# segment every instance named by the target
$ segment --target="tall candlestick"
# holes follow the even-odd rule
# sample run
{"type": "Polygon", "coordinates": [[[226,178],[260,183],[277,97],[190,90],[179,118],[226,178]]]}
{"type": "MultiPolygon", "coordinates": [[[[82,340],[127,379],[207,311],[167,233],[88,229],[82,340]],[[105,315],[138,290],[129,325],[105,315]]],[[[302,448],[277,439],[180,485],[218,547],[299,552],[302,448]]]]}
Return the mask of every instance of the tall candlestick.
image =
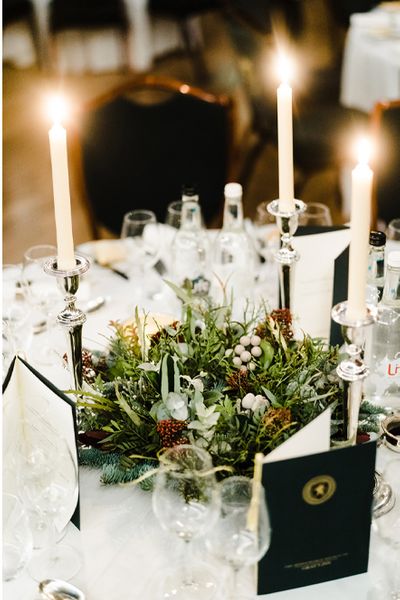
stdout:
{"type": "Polygon", "coordinates": [[[351,239],[349,261],[348,288],[348,298],[347,315],[350,320],[363,320],[366,315],[366,293],[368,249],[371,213],[371,200],[373,173],[368,165],[369,151],[369,145],[367,140],[361,140],[359,148],[359,162],[352,172],[351,217],[351,239]]]}
{"type": "Polygon", "coordinates": [[[70,198],[68,170],[67,145],[67,140],[66,131],[59,122],[62,108],[60,101],[56,100],[52,107],[53,111],[54,123],[53,127],[49,131],[49,137],[51,161],[56,230],[57,244],[57,265],[59,270],[69,270],[74,268],[76,264],[74,253],[74,247],[72,229],[70,198]]]}
{"type": "Polygon", "coordinates": [[[291,212],[295,211],[294,196],[293,150],[292,101],[292,89],[288,83],[288,66],[287,61],[281,59],[280,66],[280,76],[282,81],[277,90],[278,151],[279,171],[279,209],[284,212],[291,212]]]}

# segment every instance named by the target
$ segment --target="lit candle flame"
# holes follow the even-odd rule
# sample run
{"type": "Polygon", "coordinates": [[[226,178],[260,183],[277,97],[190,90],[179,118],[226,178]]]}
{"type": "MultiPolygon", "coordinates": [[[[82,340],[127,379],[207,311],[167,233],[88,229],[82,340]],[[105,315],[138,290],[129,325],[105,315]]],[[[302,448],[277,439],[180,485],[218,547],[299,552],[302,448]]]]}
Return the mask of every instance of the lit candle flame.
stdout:
{"type": "Polygon", "coordinates": [[[278,58],[278,71],[279,77],[282,83],[288,84],[291,78],[293,71],[293,67],[291,62],[285,55],[280,55],[278,58]]]}
{"type": "Polygon", "coordinates": [[[364,137],[359,140],[357,146],[357,150],[358,160],[359,164],[367,165],[371,156],[372,150],[372,146],[371,142],[368,138],[364,137]]]}
{"type": "Polygon", "coordinates": [[[50,98],[48,102],[48,110],[51,117],[54,123],[60,125],[63,120],[65,120],[68,113],[68,109],[67,104],[65,100],[62,96],[55,96],[50,98]]]}

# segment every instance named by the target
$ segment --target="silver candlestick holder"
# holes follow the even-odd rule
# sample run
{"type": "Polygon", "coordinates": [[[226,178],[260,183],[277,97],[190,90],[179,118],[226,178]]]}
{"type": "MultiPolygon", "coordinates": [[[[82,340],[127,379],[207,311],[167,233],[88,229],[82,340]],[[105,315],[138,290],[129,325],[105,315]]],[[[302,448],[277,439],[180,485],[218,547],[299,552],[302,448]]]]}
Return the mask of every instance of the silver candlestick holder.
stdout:
{"type": "Polygon", "coordinates": [[[65,303],[65,308],[57,315],[57,322],[62,326],[65,331],[67,339],[67,356],[74,389],[81,389],[82,385],[82,329],[83,325],[86,320],[86,316],[80,309],[75,306],[76,300],[76,294],[78,290],[80,281],[80,276],[87,272],[90,266],[90,262],[87,258],[80,255],[75,255],[76,265],[74,268],[66,270],[58,269],[56,257],[51,258],[45,263],[44,268],[45,272],[56,277],[59,286],[64,295],[65,303]]]}
{"type": "Polygon", "coordinates": [[[267,205],[268,212],[274,216],[281,236],[281,247],[275,254],[275,259],[279,265],[279,281],[281,304],[282,308],[291,308],[292,295],[291,294],[291,283],[293,275],[293,266],[299,258],[299,254],[292,246],[293,237],[297,230],[299,215],[306,210],[306,204],[299,200],[295,200],[295,209],[292,211],[282,211],[279,206],[279,200],[274,200],[267,205]]]}
{"type": "Polygon", "coordinates": [[[347,301],[335,305],[332,310],[332,319],[336,322],[341,325],[342,333],[345,344],[345,350],[347,355],[340,363],[337,368],[337,373],[342,380],[344,385],[343,400],[343,429],[345,437],[343,444],[350,445],[354,445],[356,442],[360,405],[362,400],[362,394],[363,380],[369,375],[369,370],[367,366],[364,362],[364,349],[366,337],[366,329],[374,323],[375,319],[373,309],[367,308],[366,315],[363,319],[354,320],[349,318],[347,309],[348,305],[347,301]]]}

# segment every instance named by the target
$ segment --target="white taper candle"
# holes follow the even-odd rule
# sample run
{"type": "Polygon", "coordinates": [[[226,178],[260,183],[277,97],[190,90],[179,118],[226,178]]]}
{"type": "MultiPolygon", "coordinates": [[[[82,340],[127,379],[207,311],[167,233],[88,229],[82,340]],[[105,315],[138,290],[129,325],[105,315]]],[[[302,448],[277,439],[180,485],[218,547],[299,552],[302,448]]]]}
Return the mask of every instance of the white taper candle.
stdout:
{"type": "Polygon", "coordinates": [[[68,170],[67,143],[67,138],[66,131],[59,121],[60,117],[61,107],[60,101],[57,98],[52,106],[55,123],[49,131],[49,137],[51,161],[55,217],[57,244],[57,263],[58,269],[67,270],[74,268],[76,264],[75,260],[72,227],[70,197],[68,170]]]}
{"type": "Polygon", "coordinates": [[[289,212],[295,210],[294,197],[293,147],[292,101],[292,89],[287,81],[288,75],[288,64],[286,60],[281,59],[279,67],[280,76],[282,81],[277,90],[277,114],[278,136],[278,152],[279,186],[279,207],[281,211],[289,212]]]}
{"type": "Polygon", "coordinates": [[[359,162],[352,172],[351,213],[351,237],[349,261],[348,286],[348,296],[347,317],[352,320],[359,320],[366,317],[366,294],[368,251],[371,213],[371,201],[373,173],[368,165],[369,151],[369,145],[368,140],[361,140],[359,148],[359,162]]]}

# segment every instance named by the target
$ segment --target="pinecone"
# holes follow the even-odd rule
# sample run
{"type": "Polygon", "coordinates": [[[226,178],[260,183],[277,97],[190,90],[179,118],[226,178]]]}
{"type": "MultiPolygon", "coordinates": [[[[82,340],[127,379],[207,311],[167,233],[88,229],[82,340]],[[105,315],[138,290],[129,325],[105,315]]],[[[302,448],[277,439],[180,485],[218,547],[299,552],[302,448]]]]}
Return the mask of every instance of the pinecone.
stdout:
{"type": "Polygon", "coordinates": [[[165,419],[167,420],[162,420],[157,423],[157,432],[160,438],[161,444],[163,448],[170,448],[175,446],[189,443],[188,438],[180,434],[187,428],[187,421],[178,420],[170,419],[165,419]]]}
{"type": "MultiPolygon", "coordinates": [[[[165,327],[161,327],[158,331],[151,335],[150,338],[151,344],[156,344],[160,341],[161,335],[165,330],[165,327]]],[[[177,330],[179,326],[179,321],[175,321],[168,326],[174,329],[177,330]]]]}
{"type": "Polygon", "coordinates": [[[265,413],[263,417],[263,424],[270,434],[272,436],[285,426],[291,423],[291,412],[289,408],[274,408],[270,407],[265,413]]]}
{"type": "MultiPolygon", "coordinates": [[[[104,358],[102,357],[94,364],[93,356],[91,352],[87,350],[83,349],[82,352],[82,376],[85,382],[92,385],[95,381],[98,372],[106,366],[104,358]]],[[[64,353],[63,358],[64,363],[68,366],[68,357],[66,353],[64,353]]]]}
{"type": "Polygon", "coordinates": [[[241,393],[243,395],[244,395],[252,390],[252,386],[248,380],[248,372],[246,371],[237,370],[232,373],[226,380],[227,384],[231,389],[241,393]]]}

